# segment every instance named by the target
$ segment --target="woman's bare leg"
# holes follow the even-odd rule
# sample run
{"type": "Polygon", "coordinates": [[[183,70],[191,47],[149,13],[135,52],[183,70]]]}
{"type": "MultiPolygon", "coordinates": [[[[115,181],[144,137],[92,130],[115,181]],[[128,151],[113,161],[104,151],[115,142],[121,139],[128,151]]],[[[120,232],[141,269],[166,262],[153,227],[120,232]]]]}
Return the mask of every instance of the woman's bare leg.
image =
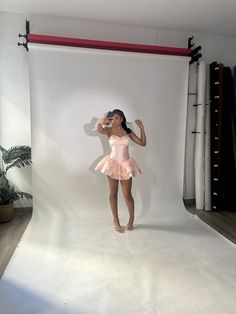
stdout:
{"type": "Polygon", "coordinates": [[[132,177],[128,180],[121,180],[120,183],[121,181],[122,190],[129,213],[129,220],[127,226],[127,230],[132,230],[133,226],[134,218],[134,199],[133,199],[131,191],[132,187],[132,177]]]}
{"type": "Polygon", "coordinates": [[[113,220],[115,228],[116,231],[120,231],[122,230],[120,224],[118,214],[117,200],[118,196],[118,185],[119,181],[111,178],[108,176],[107,175],[108,179],[109,185],[110,190],[109,199],[111,210],[112,210],[113,220]]]}

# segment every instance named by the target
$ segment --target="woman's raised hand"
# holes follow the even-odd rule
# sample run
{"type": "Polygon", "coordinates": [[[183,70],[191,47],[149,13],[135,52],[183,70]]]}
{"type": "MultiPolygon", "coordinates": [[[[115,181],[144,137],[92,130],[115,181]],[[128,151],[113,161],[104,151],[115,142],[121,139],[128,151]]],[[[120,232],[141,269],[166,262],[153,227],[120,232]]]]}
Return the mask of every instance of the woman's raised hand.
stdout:
{"type": "Polygon", "coordinates": [[[112,119],[104,118],[103,123],[105,125],[110,125],[112,121],[112,119]]]}
{"type": "Polygon", "coordinates": [[[136,120],[135,121],[135,122],[140,129],[144,127],[142,121],[138,119],[136,120]]]}
{"type": "Polygon", "coordinates": [[[108,125],[112,122],[108,119],[106,118],[102,118],[98,120],[97,123],[97,124],[102,125],[108,125]]]}

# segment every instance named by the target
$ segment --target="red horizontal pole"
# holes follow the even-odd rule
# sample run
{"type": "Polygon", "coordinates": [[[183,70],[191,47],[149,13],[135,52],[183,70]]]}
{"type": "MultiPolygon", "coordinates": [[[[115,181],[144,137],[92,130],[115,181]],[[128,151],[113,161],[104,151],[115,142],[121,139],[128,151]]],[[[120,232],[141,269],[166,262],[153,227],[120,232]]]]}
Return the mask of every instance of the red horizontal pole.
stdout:
{"type": "Polygon", "coordinates": [[[100,41],[76,38],[72,38],[55,36],[44,35],[34,34],[28,34],[27,39],[28,37],[28,42],[34,43],[56,45],[67,46],[78,47],[99,49],[110,50],[123,51],[144,53],[159,54],[169,55],[184,56],[190,56],[192,51],[191,49],[185,48],[168,47],[152,45],[134,44],[119,42],[100,41]]]}

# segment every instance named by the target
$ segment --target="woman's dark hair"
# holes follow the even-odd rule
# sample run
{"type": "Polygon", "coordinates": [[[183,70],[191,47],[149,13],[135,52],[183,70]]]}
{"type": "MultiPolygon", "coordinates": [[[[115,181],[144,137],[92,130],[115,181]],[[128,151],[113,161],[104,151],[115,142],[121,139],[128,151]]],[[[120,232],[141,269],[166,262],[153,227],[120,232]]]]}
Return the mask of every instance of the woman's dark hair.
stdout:
{"type": "Polygon", "coordinates": [[[117,114],[124,119],[122,120],[121,125],[123,128],[128,134],[132,132],[132,130],[131,129],[127,127],[126,122],[126,118],[123,112],[124,111],[122,111],[118,109],[114,109],[112,112],[112,116],[115,116],[113,115],[117,114]]]}

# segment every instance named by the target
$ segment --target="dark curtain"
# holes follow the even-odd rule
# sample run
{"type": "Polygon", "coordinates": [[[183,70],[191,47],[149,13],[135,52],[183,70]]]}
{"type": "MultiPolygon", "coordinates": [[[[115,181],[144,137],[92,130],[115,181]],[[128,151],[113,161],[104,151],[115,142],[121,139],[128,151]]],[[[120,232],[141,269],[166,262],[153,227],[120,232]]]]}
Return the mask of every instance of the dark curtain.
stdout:
{"type": "Polygon", "coordinates": [[[210,108],[211,130],[211,196],[212,210],[218,211],[223,210],[236,211],[236,66],[233,70],[233,74],[230,68],[216,62],[213,62],[210,66],[210,108]]]}
{"type": "Polygon", "coordinates": [[[223,194],[224,204],[224,209],[229,210],[236,211],[236,151],[235,149],[236,145],[235,140],[236,136],[235,129],[236,131],[235,122],[235,82],[232,75],[231,69],[228,67],[224,67],[223,80],[223,101],[222,124],[222,151],[223,183],[224,189],[223,194]]]}

